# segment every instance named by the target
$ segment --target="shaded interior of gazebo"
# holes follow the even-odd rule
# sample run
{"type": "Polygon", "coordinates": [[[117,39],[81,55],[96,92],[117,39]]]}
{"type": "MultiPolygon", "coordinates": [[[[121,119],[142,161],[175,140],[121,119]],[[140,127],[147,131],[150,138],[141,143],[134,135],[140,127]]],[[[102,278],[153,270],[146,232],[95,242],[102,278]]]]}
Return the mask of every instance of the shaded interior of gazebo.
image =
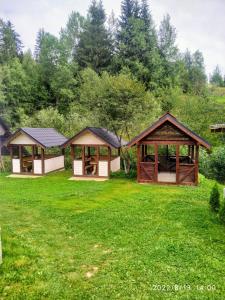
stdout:
{"type": "Polygon", "coordinates": [[[164,115],[155,123],[130,142],[128,146],[137,145],[137,176],[138,182],[160,183],[196,185],[198,182],[199,146],[202,146],[208,149],[211,148],[209,144],[192,131],[191,131],[179,122],[175,117],[168,113],[164,115]]]}

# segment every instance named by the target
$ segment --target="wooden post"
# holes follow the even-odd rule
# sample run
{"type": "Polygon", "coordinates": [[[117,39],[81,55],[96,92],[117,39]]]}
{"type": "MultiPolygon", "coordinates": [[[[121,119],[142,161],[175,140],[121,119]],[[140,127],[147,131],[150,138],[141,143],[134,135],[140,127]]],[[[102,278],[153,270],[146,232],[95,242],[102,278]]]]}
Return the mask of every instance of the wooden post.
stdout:
{"type": "Polygon", "coordinates": [[[11,165],[11,169],[13,173],[13,148],[11,145],[9,149],[10,151],[11,165]]]}
{"type": "Polygon", "coordinates": [[[83,145],[82,148],[82,171],[84,177],[85,174],[85,145],[83,145]]]}
{"type": "Polygon", "coordinates": [[[75,145],[71,144],[70,146],[71,150],[70,152],[72,164],[72,168],[73,174],[74,176],[74,165],[75,151],[75,145]]]}
{"type": "Polygon", "coordinates": [[[141,148],[141,159],[142,163],[144,160],[144,156],[145,154],[144,152],[145,148],[144,150],[145,146],[146,145],[142,145],[141,148]]]}
{"type": "Polygon", "coordinates": [[[35,148],[33,144],[32,146],[32,174],[34,174],[34,153],[35,149],[33,148],[35,148]]]}
{"type": "Polygon", "coordinates": [[[19,145],[19,153],[20,167],[20,173],[22,173],[22,145],[19,145]]]}
{"type": "Polygon", "coordinates": [[[191,150],[191,146],[189,144],[188,146],[188,156],[190,159],[191,150]]]}
{"type": "Polygon", "coordinates": [[[42,175],[46,174],[45,173],[45,152],[43,148],[41,148],[41,156],[42,170],[42,175]]]}
{"type": "Polygon", "coordinates": [[[97,158],[97,162],[96,160],[97,164],[97,176],[99,176],[99,158],[100,148],[101,147],[97,146],[96,150],[97,152],[96,154],[97,158]]]}
{"type": "Polygon", "coordinates": [[[195,183],[197,186],[198,182],[198,173],[199,169],[198,165],[199,159],[199,145],[196,145],[195,158],[195,183]]]}
{"type": "Polygon", "coordinates": [[[118,148],[118,156],[120,156],[121,150],[122,149],[118,148]]]}
{"type": "Polygon", "coordinates": [[[154,173],[155,177],[154,175],[155,179],[155,182],[158,182],[158,144],[156,144],[154,145],[155,151],[155,167],[154,172],[155,174],[154,173]]]}
{"type": "Polygon", "coordinates": [[[137,144],[137,179],[139,183],[140,180],[140,144],[137,144]]]}
{"type": "Polygon", "coordinates": [[[88,148],[88,156],[89,158],[91,154],[90,150],[90,147],[88,145],[87,150],[88,148]]]}
{"type": "Polygon", "coordinates": [[[176,183],[179,184],[179,150],[180,146],[178,145],[176,145],[176,183]]]}
{"type": "Polygon", "coordinates": [[[111,165],[111,149],[112,148],[108,147],[108,177],[110,177],[111,165]]]}
{"type": "Polygon", "coordinates": [[[147,156],[147,145],[145,145],[145,156],[147,156]]]}
{"type": "Polygon", "coordinates": [[[191,148],[191,159],[193,162],[194,156],[194,145],[192,145],[191,148]]]}

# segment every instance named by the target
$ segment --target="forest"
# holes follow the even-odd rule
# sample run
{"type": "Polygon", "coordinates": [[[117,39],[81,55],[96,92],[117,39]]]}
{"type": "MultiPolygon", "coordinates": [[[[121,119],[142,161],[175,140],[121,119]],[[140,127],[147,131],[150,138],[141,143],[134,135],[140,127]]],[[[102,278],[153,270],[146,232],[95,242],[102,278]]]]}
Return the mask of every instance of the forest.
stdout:
{"type": "Polygon", "coordinates": [[[69,137],[79,130],[86,126],[96,126],[105,127],[127,140],[148,126],[164,112],[169,111],[190,128],[209,141],[213,146],[222,148],[224,139],[222,135],[210,134],[209,125],[224,122],[225,105],[222,100],[225,96],[225,78],[217,65],[208,80],[205,70],[203,54],[197,49],[192,53],[187,49],[184,54],[178,48],[176,38],[176,29],[173,25],[169,15],[165,15],[158,27],[154,23],[151,9],[146,0],[137,1],[133,0],[121,0],[121,15],[117,17],[113,12],[107,17],[102,1],[91,1],[86,17],[75,11],[68,16],[68,21],[60,31],[58,38],[43,29],[38,30],[34,52],[23,50],[23,44],[19,35],[10,20],[0,20],[0,114],[13,130],[22,126],[45,127],[53,127],[69,137]]]}

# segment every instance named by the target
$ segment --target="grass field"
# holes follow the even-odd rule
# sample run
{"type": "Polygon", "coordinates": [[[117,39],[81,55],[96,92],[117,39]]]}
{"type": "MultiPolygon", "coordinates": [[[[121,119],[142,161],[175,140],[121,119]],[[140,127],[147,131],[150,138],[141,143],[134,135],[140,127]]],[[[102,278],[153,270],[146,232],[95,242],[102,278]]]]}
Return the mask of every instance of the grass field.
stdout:
{"type": "Polygon", "coordinates": [[[17,179],[0,176],[0,223],[2,228],[3,264],[0,268],[0,299],[133,299],[225,299],[225,229],[208,209],[209,192],[213,183],[203,178],[199,187],[184,187],[149,185],[141,185],[131,180],[113,179],[106,182],[76,182],[67,180],[70,174],[66,171],[36,179],[17,179]]]}

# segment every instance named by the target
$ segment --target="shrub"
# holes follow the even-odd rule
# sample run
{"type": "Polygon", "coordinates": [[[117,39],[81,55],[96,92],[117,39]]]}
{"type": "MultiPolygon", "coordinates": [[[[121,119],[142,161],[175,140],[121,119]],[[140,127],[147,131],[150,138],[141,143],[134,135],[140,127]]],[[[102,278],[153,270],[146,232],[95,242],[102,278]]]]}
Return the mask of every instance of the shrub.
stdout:
{"type": "Polygon", "coordinates": [[[220,205],[220,196],[217,184],[215,184],[211,191],[210,196],[210,202],[209,200],[210,206],[212,211],[217,212],[219,211],[220,205]]]}
{"type": "Polygon", "coordinates": [[[219,218],[222,223],[225,224],[225,201],[223,201],[222,205],[219,211],[219,218]]]}
{"type": "Polygon", "coordinates": [[[225,180],[225,147],[217,147],[219,148],[215,148],[213,152],[209,155],[205,153],[201,155],[200,166],[200,170],[203,174],[209,178],[211,178],[215,179],[220,182],[224,182],[225,180]]]}

